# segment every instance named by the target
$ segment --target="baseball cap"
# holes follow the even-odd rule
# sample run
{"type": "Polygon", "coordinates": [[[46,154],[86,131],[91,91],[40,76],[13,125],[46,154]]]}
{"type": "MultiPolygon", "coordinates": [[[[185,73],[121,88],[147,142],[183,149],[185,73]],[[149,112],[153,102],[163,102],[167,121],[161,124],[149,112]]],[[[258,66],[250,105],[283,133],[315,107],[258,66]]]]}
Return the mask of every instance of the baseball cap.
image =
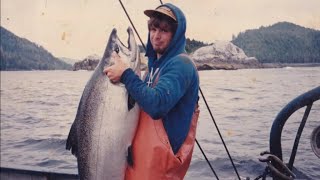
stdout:
{"type": "Polygon", "coordinates": [[[169,17],[175,21],[177,21],[176,16],[174,14],[171,9],[166,6],[160,6],[158,7],[154,10],[145,10],[144,13],[146,15],[149,17],[151,17],[155,15],[156,14],[160,14],[158,13],[165,15],[169,17]]]}

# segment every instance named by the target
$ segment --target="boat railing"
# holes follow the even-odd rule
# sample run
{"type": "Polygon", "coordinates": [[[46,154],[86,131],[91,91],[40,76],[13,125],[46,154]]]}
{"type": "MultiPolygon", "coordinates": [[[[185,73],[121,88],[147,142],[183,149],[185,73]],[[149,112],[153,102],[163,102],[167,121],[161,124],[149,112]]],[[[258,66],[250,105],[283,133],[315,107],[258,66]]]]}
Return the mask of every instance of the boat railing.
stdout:
{"type": "MultiPolygon", "coordinates": [[[[275,179],[294,179],[295,175],[292,173],[293,167],[294,162],[298,147],[301,135],[309,115],[314,102],[320,99],[320,86],[319,86],[297,97],[290,102],[279,112],[272,125],[270,134],[270,138],[269,142],[270,152],[264,152],[260,154],[263,155],[269,154],[267,158],[260,158],[259,160],[262,162],[267,162],[268,164],[266,171],[270,172],[272,177],[275,179]],[[299,127],[295,139],[291,153],[290,158],[288,163],[283,163],[281,140],[281,136],[283,128],[290,116],[303,107],[307,107],[306,108],[299,127]]],[[[319,137],[316,137],[314,141],[319,141],[319,137]]],[[[320,150],[316,150],[315,153],[318,151],[320,150]]]]}

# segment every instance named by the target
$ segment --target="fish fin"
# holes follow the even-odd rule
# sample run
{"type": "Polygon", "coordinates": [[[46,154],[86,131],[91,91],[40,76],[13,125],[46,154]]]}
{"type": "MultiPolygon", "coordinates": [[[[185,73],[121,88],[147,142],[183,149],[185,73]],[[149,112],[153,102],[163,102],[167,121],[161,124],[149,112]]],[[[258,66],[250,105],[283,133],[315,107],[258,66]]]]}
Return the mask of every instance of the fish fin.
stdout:
{"type": "Polygon", "coordinates": [[[128,148],[127,162],[129,166],[133,167],[134,162],[133,159],[132,145],[131,144],[128,148]]]}
{"type": "Polygon", "coordinates": [[[135,103],[135,101],[129,93],[128,98],[128,111],[129,111],[134,107],[135,103]]]}
{"type": "Polygon", "coordinates": [[[77,157],[78,157],[78,146],[77,135],[76,131],[75,122],[74,122],[71,127],[66,143],[66,148],[67,150],[71,150],[71,153],[77,157]]]}

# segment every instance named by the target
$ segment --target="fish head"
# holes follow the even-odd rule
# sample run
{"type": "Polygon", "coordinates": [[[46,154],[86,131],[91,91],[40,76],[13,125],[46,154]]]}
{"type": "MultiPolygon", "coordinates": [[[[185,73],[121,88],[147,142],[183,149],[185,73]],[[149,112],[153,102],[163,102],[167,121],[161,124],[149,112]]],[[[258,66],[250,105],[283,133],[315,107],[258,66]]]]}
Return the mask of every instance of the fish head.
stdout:
{"type": "Polygon", "coordinates": [[[109,39],[108,43],[101,61],[101,68],[103,69],[114,64],[114,57],[113,59],[111,55],[114,51],[115,52],[120,56],[124,63],[125,63],[132,69],[133,69],[136,74],[140,77],[140,55],[139,48],[136,42],[133,31],[130,27],[127,29],[128,35],[128,45],[126,46],[122,43],[117,34],[117,30],[114,28],[111,33],[109,39]]]}

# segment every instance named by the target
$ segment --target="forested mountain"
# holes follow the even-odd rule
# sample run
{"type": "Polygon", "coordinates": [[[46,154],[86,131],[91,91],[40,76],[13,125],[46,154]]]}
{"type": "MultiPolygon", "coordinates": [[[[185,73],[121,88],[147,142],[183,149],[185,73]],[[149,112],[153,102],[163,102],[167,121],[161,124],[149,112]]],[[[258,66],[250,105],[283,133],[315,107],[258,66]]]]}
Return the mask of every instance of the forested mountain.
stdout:
{"type": "Polygon", "coordinates": [[[1,66],[0,70],[50,70],[67,69],[71,69],[72,67],[71,65],[66,63],[55,57],[49,52],[41,46],[38,45],[26,39],[18,37],[9,31],[4,28],[0,26],[0,35],[1,40],[0,51],[1,66]]]}
{"type": "Polygon", "coordinates": [[[261,27],[258,29],[253,30],[249,30],[242,32],[236,37],[231,41],[236,45],[245,51],[248,56],[253,56],[257,58],[260,62],[265,63],[320,63],[320,31],[302,27],[291,23],[285,22],[281,22],[267,27],[261,27]]]}
{"type": "Polygon", "coordinates": [[[205,46],[209,45],[210,44],[203,43],[203,42],[192,39],[192,40],[188,38],[186,40],[186,49],[187,53],[192,53],[199,48],[205,46]]]}

